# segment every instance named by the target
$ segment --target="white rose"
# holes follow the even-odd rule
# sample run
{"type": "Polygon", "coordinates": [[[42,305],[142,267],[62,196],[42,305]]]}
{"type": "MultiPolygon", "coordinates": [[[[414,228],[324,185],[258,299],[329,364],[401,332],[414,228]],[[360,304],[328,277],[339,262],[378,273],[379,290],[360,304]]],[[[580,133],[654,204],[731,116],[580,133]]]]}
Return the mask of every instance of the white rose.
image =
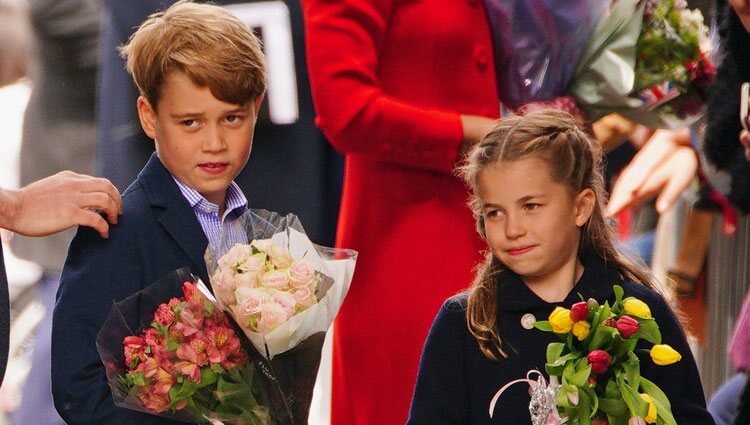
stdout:
{"type": "Polygon", "coordinates": [[[252,241],[250,245],[254,247],[258,250],[264,252],[268,252],[270,248],[274,244],[272,240],[273,239],[256,239],[252,241]]]}
{"type": "Polygon", "coordinates": [[[274,266],[281,269],[285,269],[290,267],[293,261],[293,258],[288,250],[277,245],[272,245],[269,251],[269,256],[274,266]]]}
{"type": "Polygon", "coordinates": [[[218,263],[220,267],[225,268],[227,267],[232,268],[236,268],[246,257],[245,251],[242,244],[235,244],[232,248],[219,259],[218,263]]]}
{"type": "Polygon", "coordinates": [[[266,255],[262,253],[247,256],[239,265],[237,269],[246,272],[255,272],[264,271],[266,266],[266,255]]]}
{"type": "Polygon", "coordinates": [[[259,280],[259,272],[251,271],[240,273],[237,274],[235,279],[237,287],[242,287],[253,288],[258,286],[259,280]]]}
{"type": "Polygon", "coordinates": [[[211,279],[211,283],[213,291],[219,301],[224,305],[228,306],[233,304],[236,302],[234,294],[235,285],[234,278],[234,274],[231,269],[219,269],[211,279]]]}

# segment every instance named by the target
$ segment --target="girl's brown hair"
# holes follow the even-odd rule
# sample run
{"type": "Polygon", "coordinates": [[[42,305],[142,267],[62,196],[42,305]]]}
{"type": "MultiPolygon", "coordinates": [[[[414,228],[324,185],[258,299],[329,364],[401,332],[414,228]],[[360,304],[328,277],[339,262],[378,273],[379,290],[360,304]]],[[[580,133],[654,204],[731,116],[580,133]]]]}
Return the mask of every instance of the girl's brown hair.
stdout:
{"type": "MultiPolygon", "coordinates": [[[[569,188],[574,195],[588,188],[594,192],[596,199],[591,216],[581,230],[579,253],[595,253],[626,280],[641,283],[667,296],[667,288],[655,279],[647,269],[627,257],[617,249],[615,232],[604,219],[604,182],[601,167],[601,151],[598,144],[587,134],[579,128],[573,117],[565,112],[554,110],[543,110],[520,117],[512,117],[504,119],[472,149],[463,165],[459,167],[458,172],[471,188],[470,206],[475,215],[478,233],[486,239],[481,199],[478,194],[478,175],[488,167],[504,161],[516,161],[531,155],[546,161],[552,179],[569,188]]],[[[489,251],[484,262],[478,267],[475,279],[470,289],[467,306],[467,319],[469,330],[476,339],[484,355],[493,361],[508,356],[504,350],[497,323],[498,304],[497,289],[499,275],[504,271],[504,267],[489,251]]]]}

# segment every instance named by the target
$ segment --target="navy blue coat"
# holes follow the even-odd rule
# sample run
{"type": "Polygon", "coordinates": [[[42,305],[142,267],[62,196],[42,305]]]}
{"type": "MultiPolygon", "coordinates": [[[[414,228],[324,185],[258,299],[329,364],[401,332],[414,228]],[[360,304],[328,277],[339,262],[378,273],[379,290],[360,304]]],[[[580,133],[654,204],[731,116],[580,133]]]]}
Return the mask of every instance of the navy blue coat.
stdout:
{"type": "Polygon", "coordinates": [[[4,262],[2,245],[0,243],[0,384],[2,383],[6,368],[8,359],[9,341],[10,313],[9,296],[7,277],[4,262]]]}
{"type": "Polygon", "coordinates": [[[207,284],[208,280],[204,259],[207,240],[193,211],[168,172],[154,153],[135,182],[122,194],[123,212],[117,225],[110,227],[110,239],[103,239],[92,229],[80,227],[71,244],[62,275],[53,317],[52,344],[52,387],[55,405],[62,418],[70,425],[167,424],[176,423],[154,416],[114,406],[102,363],[95,345],[96,337],[114,302],[121,301],[174,270],[187,266],[207,284]]]}
{"type": "Polygon", "coordinates": [[[705,408],[705,401],[695,362],[679,322],[661,296],[644,286],[623,281],[597,257],[589,256],[585,261],[585,271],[566,299],[558,303],[547,303],[534,294],[517,276],[507,273],[501,278],[499,288],[499,326],[504,349],[509,357],[498,362],[491,361],[482,354],[476,341],[467,329],[466,314],[467,293],[463,293],[446,301],[437,315],[426,341],[420,364],[408,425],[438,425],[531,424],[528,408],[530,399],[528,385],[518,384],[510,387],[501,397],[496,406],[494,420],[490,419],[488,412],[491,399],[503,385],[515,379],[524,378],[529,370],[534,369],[544,372],[546,348],[549,343],[560,341],[556,335],[533,328],[528,330],[521,326],[521,318],[529,312],[539,320],[545,320],[556,306],[569,307],[580,300],[579,293],[586,299],[592,297],[600,301],[609,300],[610,306],[614,300],[613,284],[622,285],[626,296],[635,296],[648,304],[663,336],[663,343],[670,345],[682,355],[682,360],[670,366],[656,366],[648,356],[640,356],[642,375],[659,385],[670,399],[676,422],[681,425],[713,425],[714,421],[705,408]]]}

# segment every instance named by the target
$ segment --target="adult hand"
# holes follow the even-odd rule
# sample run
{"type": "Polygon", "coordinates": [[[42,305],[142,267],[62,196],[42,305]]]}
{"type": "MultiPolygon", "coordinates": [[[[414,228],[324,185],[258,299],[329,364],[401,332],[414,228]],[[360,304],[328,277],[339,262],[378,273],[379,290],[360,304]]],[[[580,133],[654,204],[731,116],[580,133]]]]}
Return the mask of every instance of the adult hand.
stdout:
{"type": "Polygon", "coordinates": [[[475,144],[476,144],[497,125],[498,120],[476,115],[460,115],[463,131],[463,142],[461,148],[461,157],[468,153],[475,144]]]}
{"type": "Polygon", "coordinates": [[[750,0],[730,0],[728,1],[734,9],[738,17],[748,32],[750,32],[750,0]]]}
{"type": "Polygon", "coordinates": [[[658,194],[656,208],[659,213],[664,213],[670,209],[695,176],[698,168],[698,161],[696,153],[691,147],[684,144],[685,138],[690,136],[683,130],[658,130],[654,134],[622,172],[614,185],[607,209],[607,215],[612,216],[631,206],[638,204],[658,194]]]}
{"type": "Polygon", "coordinates": [[[104,238],[109,236],[109,225],[117,223],[118,216],[122,211],[121,197],[118,191],[107,179],[78,174],[71,171],[64,171],[38,181],[18,190],[0,190],[0,227],[28,236],[43,236],[55,233],[77,225],[92,227],[104,238]],[[107,218],[106,221],[97,211],[102,211],[107,218]]]}

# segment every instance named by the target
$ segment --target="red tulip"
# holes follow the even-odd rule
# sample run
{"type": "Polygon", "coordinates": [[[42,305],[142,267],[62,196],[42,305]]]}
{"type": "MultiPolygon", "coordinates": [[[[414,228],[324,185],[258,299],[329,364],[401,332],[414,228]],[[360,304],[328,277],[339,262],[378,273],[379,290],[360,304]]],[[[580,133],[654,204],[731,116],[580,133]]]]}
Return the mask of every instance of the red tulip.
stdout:
{"type": "Polygon", "coordinates": [[[616,323],[616,327],[623,338],[627,338],[639,330],[639,324],[637,320],[627,315],[623,315],[618,319],[616,323]]]}
{"type": "Polygon", "coordinates": [[[593,373],[600,374],[606,372],[607,368],[611,364],[612,360],[611,356],[604,350],[592,350],[587,357],[588,364],[591,364],[593,373]]]}
{"type": "Polygon", "coordinates": [[[617,324],[616,320],[614,318],[610,317],[606,319],[602,322],[603,327],[604,326],[608,326],[611,327],[616,328],[617,324]]]}
{"type": "Polygon", "coordinates": [[[583,301],[573,304],[570,310],[571,311],[570,316],[574,322],[583,321],[587,320],[588,316],[588,311],[589,311],[587,302],[583,301]]]}

